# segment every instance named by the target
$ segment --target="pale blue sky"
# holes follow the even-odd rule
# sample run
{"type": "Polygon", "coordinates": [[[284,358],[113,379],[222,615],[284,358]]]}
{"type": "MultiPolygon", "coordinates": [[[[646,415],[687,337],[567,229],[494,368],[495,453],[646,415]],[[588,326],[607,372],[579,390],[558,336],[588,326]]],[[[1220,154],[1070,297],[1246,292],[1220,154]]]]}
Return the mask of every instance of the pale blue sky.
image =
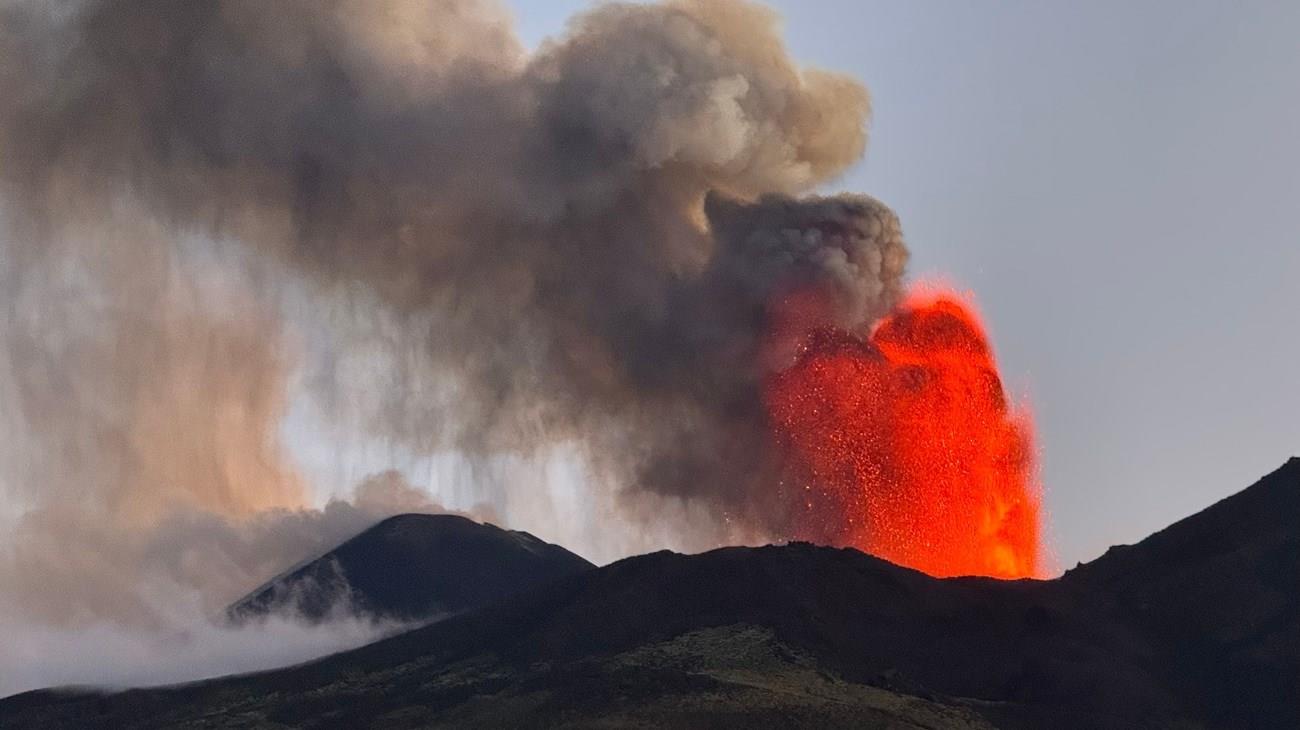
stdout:
{"type": "MultiPolygon", "coordinates": [[[[914,254],[914,272],[943,272],[976,293],[990,325],[1011,388],[1030,395],[1036,407],[1053,544],[1063,568],[1094,557],[1112,543],[1132,542],[1247,485],[1300,450],[1300,217],[1295,213],[1300,177],[1300,2],[945,2],[804,0],[768,3],[784,14],[789,46],[800,61],[850,74],[868,84],[876,110],[868,158],[835,187],[872,193],[898,210],[914,254]]],[[[512,0],[521,34],[529,45],[562,29],[565,18],[591,2],[512,0]]]]}

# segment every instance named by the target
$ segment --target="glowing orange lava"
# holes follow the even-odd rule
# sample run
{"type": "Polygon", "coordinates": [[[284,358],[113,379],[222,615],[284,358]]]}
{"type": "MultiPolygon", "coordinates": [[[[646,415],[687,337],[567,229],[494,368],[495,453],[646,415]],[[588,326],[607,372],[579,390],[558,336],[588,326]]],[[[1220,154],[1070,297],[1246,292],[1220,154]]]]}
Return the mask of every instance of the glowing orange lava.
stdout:
{"type": "Polygon", "coordinates": [[[1034,456],[1031,419],[1026,407],[1008,403],[983,326],[971,307],[958,296],[929,287],[911,293],[901,307],[877,325],[867,341],[836,329],[818,329],[803,339],[794,364],[767,380],[764,403],[788,462],[786,489],[798,501],[796,523],[801,538],[853,547],[936,576],[977,575],[1014,578],[1040,575],[1040,493],[1034,456]]]}

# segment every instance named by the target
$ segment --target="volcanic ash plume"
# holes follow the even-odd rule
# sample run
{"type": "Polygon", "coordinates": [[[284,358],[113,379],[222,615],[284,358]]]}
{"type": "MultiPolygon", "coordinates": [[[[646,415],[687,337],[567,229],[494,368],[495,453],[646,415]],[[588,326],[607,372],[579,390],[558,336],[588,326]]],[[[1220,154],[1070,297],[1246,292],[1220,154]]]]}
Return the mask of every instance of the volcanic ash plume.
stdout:
{"type": "MultiPolygon", "coordinates": [[[[167,396],[118,387],[128,370],[192,384],[227,376],[268,389],[260,402],[202,403],[205,412],[254,412],[267,417],[237,426],[264,449],[276,422],[278,322],[226,307],[274,311],[282,277],[299,277],[319,297],[348,296],[359,287],[398,315],[409,331],[386,346],[405,350],[401,375],[363,402],[335,398],[342,417],[419,448],[479,454],[536,452],[558,442],[582,444],[598,484],[696,499],[716,512],[770,531],[785,519],[772,501],[770,465],[755,462],[766,436],[757,389],[766,366],[758,355],[767,301],[782,287],[814,285],[836,301],[834,324],[855,328],[888,311],[898,298],[906,256],[896,219],[882,204],[860,196],[804,199],[789,197],[833,177],[859,158],[865,146],[866,92],[847,77],[797,67],[787,58],[769,11],[739,1],[606,6],[575,19],[566,34],[529,56],[518,47],[499,8],[471,2],[365,2],[270,4],[256,2],[17,4],[4,9],[2,155],[17,278],[69,264],[86,270],[106,304],[95,313],[109,322],[89,336],[120,344],[138,329],[155,339],[173,323],[136,320],[160,295],[143,287],[172,276],[167,265],[185,236],[244,244],[254,269],[252,293],[223,293],[149,353],[125,345],[90,353],[83,366],[111,387],[96,389],[104,410],[140,426],[134,409],[167,396]],[[215,328],[226,320],[255,331],[235,370],[188,350],[226,346],[215,328]],[[156,233],[105,240],[104,229],[143,221],[156,233]],[[184,358],[201,358],[210,370],[185,370],[184,358]]],[[[217,496],[170,471],[160,491],[186,490],[200,502],[229,512],[295,502],[295,488],[278,473],[223,480],[217,496]]],[[[162,419],[182,437],[206,419],[188,412],[162,419]]],[[[48,432],[86,404],[74,399],[48,432]]],[[[281,471],[270,453],[257,462],[281,471]]]]}
{"type": "MultiPolygon", "coordinates": [[[[330,419],[417,455],[453,453],[471,462],[575,453],[604,532],[570,540],[578,520],[557,516],[547,523],[511,505],[533,504],[529,483],[486,496],[513,523],[602,559],[661,544],[697,549],[740,538],[771,540],[807,533],[804,499],[791,496],[787,455],[771,446],[786,422],[770,415],[765,384],[805,356],[805,333],[827,326],[858,342],[900,304],[907,254],[894,213],[865,195],[807,196],[863,155],[869,96],[847,77],[794,65],[780,41],[772,12],[733,0],[602,6],[573,20],[565,34],[529,54],[517,43],[502,8],[469,0],[304,0],[274,3],[234,0],[45,3],[34,1],[0,5],[0,299],[7,314],[0,326],[4,486],[27,528],[76,542],[89,532],[126,536],[158,529],[178,514],[200,513],[236,526],[272,508],[292,512],[322,501],[282,445],[281,426],[294,397],[309,398],[330,419]],[[791,320],[780,303],[803,297],[818,302],[791,320]],[[663,514],[684,515],[681,525],[655,526],[663,514]]],[[[10,576],[31,553],[13,549],[10,576]]]]}

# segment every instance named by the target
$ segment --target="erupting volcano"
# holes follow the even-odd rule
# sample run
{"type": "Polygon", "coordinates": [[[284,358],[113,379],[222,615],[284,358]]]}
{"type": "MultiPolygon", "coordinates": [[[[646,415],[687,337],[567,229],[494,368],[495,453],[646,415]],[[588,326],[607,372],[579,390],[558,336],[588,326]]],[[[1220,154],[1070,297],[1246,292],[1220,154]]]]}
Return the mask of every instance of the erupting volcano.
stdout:
{"type": "MultiPolygon", "coordinates": [[[[765,404],[777,439],[785,451],[787,471],[784,487],[795,504],[798,536],[820,542],[848,545],[936,576],[985,575],[1011,579],[1041,574],[1039,495],[1030,415],[1026,407],[1007,400],[984,328],[971,305],[956,294],[928,285],[914,288],[897,309],[879,323],[865,340],[841,329],[819,328],[803,335],[794,364],[770,377],[764,387],[765,404]]],[[[786,335],[808,305],[785,303],[775,320],[786,335]]]]}

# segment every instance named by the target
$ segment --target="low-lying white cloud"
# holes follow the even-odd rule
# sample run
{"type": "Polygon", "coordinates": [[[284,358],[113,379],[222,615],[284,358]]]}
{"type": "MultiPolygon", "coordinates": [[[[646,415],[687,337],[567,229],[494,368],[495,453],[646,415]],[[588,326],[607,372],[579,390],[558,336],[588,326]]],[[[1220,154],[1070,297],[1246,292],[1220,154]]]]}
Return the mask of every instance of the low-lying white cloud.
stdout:
{"type": "Polygon", "coordinates": [[[317,625],[308,625],[287,617],[275,617],[236,628],[197,614],[162,631],[99,621],[73,628],[7,622],[0,618],[0,635],[5,636],[0,672],[0,696],[51,686],[84,685],[118,688],[178,683],[234,673],[255,671],[288,665],[359,646],[400,629],[397,625],[377,623],[363,617],[345,616],[317,625]]]}

